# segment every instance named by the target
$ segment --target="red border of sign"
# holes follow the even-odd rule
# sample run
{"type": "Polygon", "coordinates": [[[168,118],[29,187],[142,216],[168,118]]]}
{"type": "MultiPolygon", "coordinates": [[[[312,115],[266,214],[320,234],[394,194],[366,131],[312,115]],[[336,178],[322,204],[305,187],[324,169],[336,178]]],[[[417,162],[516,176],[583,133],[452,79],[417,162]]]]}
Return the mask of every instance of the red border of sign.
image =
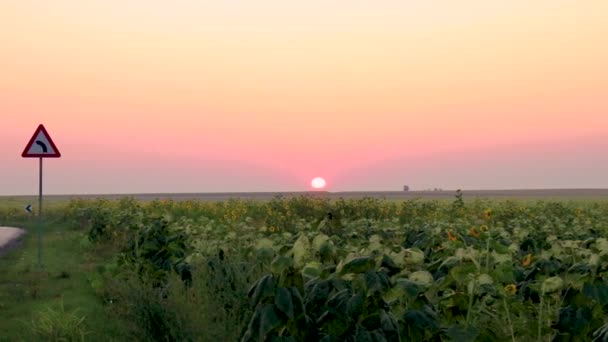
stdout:
{"type": "Polygon", "coordinates": [[[43,125],[40,124],[30,140],[22,153],[22,158],[57,158],[61,157],[61,154],[52,140],[50,136],[43,125]],[[31,147],[34,143],[36,138],[41,131],[45,135],[47,139],[55,153],[51,154],[29,154],[27,153],[31,147]]]}

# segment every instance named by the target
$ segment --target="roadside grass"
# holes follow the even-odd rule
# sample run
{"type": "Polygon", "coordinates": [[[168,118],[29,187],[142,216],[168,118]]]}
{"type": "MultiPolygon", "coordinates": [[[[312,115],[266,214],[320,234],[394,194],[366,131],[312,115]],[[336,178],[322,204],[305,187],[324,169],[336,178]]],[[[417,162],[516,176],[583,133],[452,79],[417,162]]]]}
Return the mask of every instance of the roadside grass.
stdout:
{"type": "MultiPolygon", "coordinates": [[[[5,197],[0,196],[0,209],[9,210],[7,209],[16,210],[20,212],[24,211],[26,205],[31,204],[34,208],[38,206],[38,196],[13,196],[15,197],[3,196],[5,197]]],[[[43,210],[52,209],[50,210],[59,209],[65,207],[65,205],[69,203],[69,199],[49,199],[45,197],[43,204],[43,210]]]]}
{"type": "Polygon", "coordinates": [[[37,231],[36,223],[30,218],[0,222],[0,225],[12,226],[24,228],[27,232],[20,246],[0,257],[0,332],[0,341],[24,341],[43,340],[42,336],[33,335],[33,328],[43,331],[44,319],[55,319],[51,324],[68,326],[69,320],[77,321],[84,317],[83,323],[73,327],[86,332],[85,339],[91,341],[121,341],[126,339],[123,333],[125,324],[109,314],[100,298],[96,296],[87,279],[87,274],[105,261],[109,254],[93,249],[86,239],[84,232],[70,228],[68,223],[53,218],[45,224],[42,245],[42,268],[38,268],[37,231]]]}

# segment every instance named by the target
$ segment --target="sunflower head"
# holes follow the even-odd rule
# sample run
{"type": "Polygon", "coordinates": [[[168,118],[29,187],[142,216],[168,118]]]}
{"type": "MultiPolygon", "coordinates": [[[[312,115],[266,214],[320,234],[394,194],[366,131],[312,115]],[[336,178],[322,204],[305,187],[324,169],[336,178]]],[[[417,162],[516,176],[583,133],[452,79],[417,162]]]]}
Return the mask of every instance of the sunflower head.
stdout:
{"type": "Polygon", "coordinates": [[[491,209],[485,209],[483,213],[483,217],[487,220],[491,219],[492,218],[492,214],[493,214],[491,209]]]}
{"type": "Polygon", "coordinates": [[[509,284],[504,287],[505,292],[510,295],[515,295],[517,292],[517,286],[514,284],[509,284]]]}
{"type": "Polygon", "coordinates": [[[481,225],[480,228],[481,231],[486,232],[489,230],[488,226],[484,224],[485,225],[481,225]]]}
{"type": "Polygon", "coordinates": [[[474,237],[477,238],[479,238],[481,234],[480,233],[475,227],[471,227],[469,231],[469,234],[474,237]]]}
{"type": "Polygon", "coordinates": [[[454,235],[453,235],[451,231],[449,231],[447,232],[448,238],[451,241],[456,241],[457,239],[458,238],[454,235]]]}
{"type": "Polygon", "coordinates": [[[269,232],[273,233],[278,231],[278,229],[276,227],[272,226],[271,225],[268,229],[269,232]]]}
{"type": "Polygon", "coordinates": [[[526,267],[530,266],[530,265],[532,261],[532,254],[527,254],[522,261],[522,265],[526,267]]]}

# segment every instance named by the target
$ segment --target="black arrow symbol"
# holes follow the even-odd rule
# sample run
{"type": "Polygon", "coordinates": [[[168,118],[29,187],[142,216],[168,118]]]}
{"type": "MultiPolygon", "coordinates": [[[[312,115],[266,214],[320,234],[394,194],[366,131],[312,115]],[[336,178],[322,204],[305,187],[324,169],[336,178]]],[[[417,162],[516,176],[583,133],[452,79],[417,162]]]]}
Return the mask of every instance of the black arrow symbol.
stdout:
{"type": "Polygon", "coordinates": [[[43,152],[43,153],[47,153],[48,151],[46,144],[44,142],[37,140],[36,143],[37,144],[42,148],[43,152]]]}
{"type": "Polygon", "coordinates": [[[25,209],[26,211],[31,213],[32,211],[32,205],[30,204],[28,204],[25,209]]]}

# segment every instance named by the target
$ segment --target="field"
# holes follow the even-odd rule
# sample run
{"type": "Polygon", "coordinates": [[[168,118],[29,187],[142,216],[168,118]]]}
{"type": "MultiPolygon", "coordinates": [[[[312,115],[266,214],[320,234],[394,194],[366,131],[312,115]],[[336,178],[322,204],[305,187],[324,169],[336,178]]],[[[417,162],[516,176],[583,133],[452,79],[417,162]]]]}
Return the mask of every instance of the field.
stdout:
{"type": "MultiPolygon", "coordinates": [[[[72,199],[95,199],[99,198],[115,200],[128,196],[141,201],[164,200],[182,201],[186,200],[207,201],[225,201],[233,199],[269,201],[278,196],[289,198],[301,196],[309,196],[333,199],[345,199],[372,198],[390,200],[406,200],[421,199],[436,200],[453,199],[454,191],[439,190],[441,191],[370,191],[332,192],[319,191],[309,192],[270,192],[186,193],[139,194],[73,195],[48,195],[44,197],[50,200],[52,204],[65,203],[72,199]]],[[[528,200],[545,200],[549,199],[560,200],[599,200],[608,198],[608,189],[525,189],[521,190],[470,190],[462,191],[466,199],[505,199],[528,200]]],[[[36,203],[38,197],[32,196],[13,196],[3,198],[4,204],[23,205],[27,203],[36,203]]]]}
{"type": "MultiPolygon", "coordinates": [[[[0,331],[7,331],[8,340],[22,339],[83,338],[87,340],[265,341],[608,341],[608,202],[596,192],[549,194],[550,200],[536,200],[542,194],[531,192],[521,200],[505,199],[495,193],[481,195],[454,193],[433,199],[400,198],[385,196],[350,198],[323,193],[234,199],[163,199],[126,197],[114,199],[55,198],[48,206],[45,239],[45,270],[35,269],[35,234],[29,234],[23,247],[0,259],[0,331]],[[24,327],[41,327],[34,336],[23,334],[24,327]]],[[[0,225],[34,227],[21,207],[30,198],[13,198],[0,205],[0,225]]]]}

